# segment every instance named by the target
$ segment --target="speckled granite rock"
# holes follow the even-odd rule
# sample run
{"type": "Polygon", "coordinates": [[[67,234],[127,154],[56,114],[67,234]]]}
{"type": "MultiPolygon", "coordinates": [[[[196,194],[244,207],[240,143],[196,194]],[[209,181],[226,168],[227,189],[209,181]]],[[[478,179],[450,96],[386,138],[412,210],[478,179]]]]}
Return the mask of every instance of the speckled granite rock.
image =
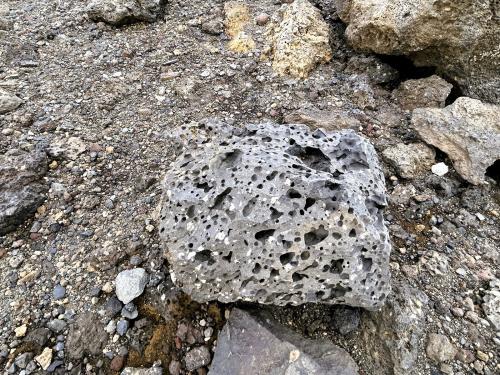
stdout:
{"type": "Polygon", "coordinates": [[[45,153],[35,151],[30,153],[18,150],[12,150],[7,153],[0,156],[0,235],[3,235],[13,230],[35,212],[38,206],[42,204],[46,197],[48,187],[42,179],[47,170],[47,159],[45,153]]]}
{"type": "Polygon", "coordinates": [[[338,347],[326,339],[313,340],[307,339],[274,321],[270,316],[262,312],[248,312],[235,308],[231,313],[230,317],[220,334],[209,374],[214,375],[236,375],[257,374],[280,375],[292,374],[339,375],[358,375],[358,369],[356,364],[346,351],[338,347]]]}
{"type": "Polygon", "coordinates": [[[280,125],[265,123],[217,137],[195,149],[189,149],[175,161],[165,178],[160,231],[176,283],[197,301],[217,300],[227,302],[241,300],[280,305],[313,302],[333,304],[340,303],[374,309],[382,305],[389,291],[389,239],[382,215],[386,202],[384,178],[373,147],[365,140],[351,131],[333,133],[317,130],[313,132],[303,125],[280,125]]]}

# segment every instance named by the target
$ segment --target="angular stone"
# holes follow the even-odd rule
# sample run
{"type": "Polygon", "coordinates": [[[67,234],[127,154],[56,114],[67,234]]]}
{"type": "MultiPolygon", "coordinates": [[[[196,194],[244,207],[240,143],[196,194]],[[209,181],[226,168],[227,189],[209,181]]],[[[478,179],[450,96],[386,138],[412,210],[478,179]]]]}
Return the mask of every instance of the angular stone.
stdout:
{"type": "Polygon", "coordinates": [[[225,20],[224,21],[225,31],[229,38],[231,39],[228,44],[229,49],[235,52],[243,53],[251,51],[255,48],[255,42],[247,29],[249,28],[251,19],[249,7],[241,1],[226,1],[224,5],[225,20]]]}
{"type": "Polygon", "coordinates": [[[400,143],[393,146],[389,147],[384,150],[382,154],[384,158],[388,163],[392,164],[400,176],[407,179],[416,178],[429,172],[435,161],[435,151],[422,143],[416,143],[408,144],[400,143]]]}
{"type": "Polygon", "coordinates": [[[321,110],[313,108],[309,108],[307,109],[300,109],[284,116],[285,123],[299,123],[307,125],[313,129],[322,128],[329,131],[347,129],[358,130],[362,123],[354,117],[352,113],[340,110],[336,111],[328,110],[321,110]]]}
{"type": "Polygon", "coordinates": [[[424,349],[422,343],[425,337],[425,320],[428,310],[428,297],[422,292],[405,283],[399,284],[393,285],[393,290],[384,307],[379,312],[367,312],[362,315],[361,334],[359,343],[374,361],[377,369],[386,369],[388,374],[403,375],[415,373],[415,369],[424,349]]]}
{"type": "Polygon", "coordinates": [[[119,300],[125,304],[129,303],[142,294],[147,283],[149,278],[146,272],[143,268],[134,268],[134,269],[122,271],[117,275],[115,283],[116,287],[116,294],[119,300]]]}
{"type": "Polygon", "coordinates": [[[43,177],[47,170],[47,159],[45,153],[36,151],[29,153],[18,150],[12,150],[0,156],[0,236],[12,231],[34,213],[38,207],[42,204],[46,197],[48,187],[43,181],[43,177]]]}
{"type": "Polygon", "coordinates": [[[52,359],[52,349],[50,348],[45,348],[42,352],[41,354],[36,357],[35,358],[36,361],[40,366],[43,370],[47,370],[51,363],[52,359]]]}
{"type": "Polygon", "coordinates": [[[121,373],[121,375],[162,375],[163,371],[161,367],[157,366],[154,366],[150,368],[136,368],[128,367],[124,369],[121,373]]]}
{"type": "Polygon", "coordinates": [[[5,114],[14,110],[18,108],[23,102],[21,99],[16,96],[5,91],[0,89],[0,115],[5,114]]]}
{"type": "Polygon", "coordinates": [[[283,75],[287,74],[299,78],[305,78],[315,68],[317,64],[325,63],[331,60],[332,53],[329,41],[329,36],[330,30],[328,25],[324,20],[319,10],[306,0],[296,0],[286,8],[283,14],[281,22],[270,32],[270,54],[273,60],[272,67],[278,73],[283,75]]]}
{"type": "Polygon", "coordinates": [[[465,95],[480,98],[493,103],[500,103],[500,61],[498,57],[500,53],[500,20],[499,15],[500,9],[489,0],[467,0],[448,2],[425,0],[336,0],[338,16],[347,23],[346,36],[351,45],[360,50],[392,55],[409,55],[418,66],[437,66],[438,70],[459,84],[465,95]]]}
{"type": "Polygon", "coordinates": [[[488,290],[483,298],[484,303],[482,305],[483,310],[488,320],[490,321],[497,331],[500,331],[500,281],[497,279],[493,279],[495,280],[490,281],[490,289],[488,290]]]}
{"type": "Polygon", "coordinates": [[[427,345],[426,350],[427,356],[431,359],[437,362],[443,362],[451,360],[456,356],[457,350],[454,346],[449,340],[446,336],[440,334],[431,333],[429,336],[427,345]]]}
{"type": "Polygon", "coordinates": [[[495,105],[487,104],[475,99],[460,97],[452,104],[442,109],[436,108],[414,109],[412,117],[412,126],[423,140],[445,152],[450,157],[457,172],[466,180],[473,184],[480,184],[485,182],[484,178],[487,168],[494,164],[496,160],[500,159],[500,107],[495,105]]]}
{"type": "Polygon", "coordinates": [[[237,309],[233,309],[229,319],[219,335],[214,357],[208,375],[232,375],[255,374],[283,375],[288,374],[306,374],[325,375],[329,374],[342,375],[351,375],[358,374],[358,367],[347,352],[325,339],[314,340],[305,338],[272,320],[270,316],[264,313],[251,313],[237,309]]]}
{"type": "Polygon", "coordinates": [[[79,315],[75,323],[71,327],[67,339],[66,346],[66,350],[69,355],[69,358],[77,360],[82,359],[85,354],[95,355],[102,354],[102,350],[107,341],[108,336],[104,330],[104,326],[93,313],[84,313],[79,315]]]}
{"type": "Polygon", "coordinates": [[[185,359],[186,369],[189,371],[193,371],[197,369],[207,365],[210,363],[211,357],[209,349],[205,345],[200,347],[194,348],[190,350],[186,353],[185,359]]]}
{"type": "Polygon", "coordinates": [[[429,77],[421,79],[413,79],[402,82],[398,88],[392,92],[392,96],[401,106],[404,110],[412,110],[417,108],[434,107],[441,108],[445,106],[445,101],[451,92],[453,85],[438,76],[434,75],[429,77]]]}
{"type": "Polygon", "coordinates": [[[95,21],[102,21],[114,25],[120,25],[143,21],[146,22],[153,22],[160,17],[164,9],[167,0],[94,0],[87,6],[87,12],[90,18],[95,21]]]}
{"type": "Polygon", "coordinates": [[[218,300],[225,303],[241,300],[280,305],[313,302],[332,304],[339,303],[374,309],[381,307],[390,289],[389,262],[390,244],[382,213],[386,202],[384,178],[373,146],[352,131],[333,133],[317,130],[313,132],[303,125],[279,125],[266,123],[231,132],[226,129],[217,130],[221,135],[198,147],[189,149],[175,161],[165,178],[160,228],[160,234],[165,244],[167,256],[177,284],[197,301],[218,300]]]}

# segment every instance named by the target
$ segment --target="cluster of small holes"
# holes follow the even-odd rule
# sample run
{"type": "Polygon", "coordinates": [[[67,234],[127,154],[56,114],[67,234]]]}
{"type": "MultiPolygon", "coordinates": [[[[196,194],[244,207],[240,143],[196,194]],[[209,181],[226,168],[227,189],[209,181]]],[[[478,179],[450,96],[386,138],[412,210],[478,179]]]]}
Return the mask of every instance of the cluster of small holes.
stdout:
{"type": "Polygon", "coordinates": [[[160,231],[165,242],[177,278],[199,300],[217,299],[227,302],[241,299],[277,304],[313,302],[344,303],[368,307],[378,306],[387,294],[389,243],[382,215],[385,204],[385,187],[382,173],[375,159],[374,152],[360,137],[350,132],[331,134],[318,130],[313,133],[303,126],[283,126],[263,124],[250,126],[242,133],[221,141],[209,143],[180,157],[166,178],[160,231]],[[367,230],[375,233],[366,236],[367,230]]]}

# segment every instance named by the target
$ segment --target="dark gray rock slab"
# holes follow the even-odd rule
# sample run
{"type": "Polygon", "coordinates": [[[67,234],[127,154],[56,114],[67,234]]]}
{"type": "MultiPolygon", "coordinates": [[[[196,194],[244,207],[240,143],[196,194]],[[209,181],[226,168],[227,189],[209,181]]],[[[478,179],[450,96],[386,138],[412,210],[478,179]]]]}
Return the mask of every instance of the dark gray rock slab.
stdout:
{"type": "Polygon", "coordinates": [[[48,187],[42,179],[47,170],[47,159],[45,153],[40,151],[26,152],[19,150],[12,150],[0,156],[0,236],[8,233],[12,231],[34,213],[39,206],[45,201],[48,187]]]}
{"type": "Polygon", "coordinates": [[[351,375],[358,374],[358,369],[356,364],[347,352],[325,339],[317,340],[308,339],[275,322],[263,312],[255,312],[251,313],[238,309],[233,309],[229,319],[219,335],[214,357],[208,375],[232,375],[255,374],[278,375],[292,374],[339,375],[351,375]]]}

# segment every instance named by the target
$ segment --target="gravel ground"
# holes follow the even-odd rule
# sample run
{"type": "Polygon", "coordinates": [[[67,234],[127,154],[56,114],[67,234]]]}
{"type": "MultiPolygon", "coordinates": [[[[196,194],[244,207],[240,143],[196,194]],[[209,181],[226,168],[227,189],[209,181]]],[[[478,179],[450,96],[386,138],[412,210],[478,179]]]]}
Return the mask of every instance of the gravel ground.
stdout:
{"type": "MultiPolygon", "coordinates": [[[[49,189],[48,198],[32,219],[0,239],[0,363],[8,373],[19,373],[24,365],[25,373],[44,373],[42,350],[51,349],[50,373],[117,373],[123,366],[151,366],[158,362],[172,373],[185,373],[184,358],[195,345],[212,348],[230,305],[196,304],[172,285],[157,230],[162,177],[180,148],[171,136],[178,127],[200,123],[214,116],[236,126],[265,120],[283,122],[298,109],[313,109],[339,113],[355,122],[357,129],[381,151],[390,146],[419,140],[409,126],[410,113],[400,108],[390,95],[401,79],[425,77],[433,73],[413,68],[398,59],[399,72],[375,57],[367,59],[348,48],[342,37],[343,25],[332,16],[333,61],[315,69],[308,79],[300,80],[274,74],[268,61],[260,61],[259,54],[266,44],[265,28],[257,29],[257,52],[240,54],[227,50],[227,36],[203,25],[222,22],[223,1],[169,1],[163,18],[155,22],[116,27],[88,20],[84,2],[73,0],[5,0],[0,6],[0,14],[11,26],[0,32],[0,86],[16,93],[24,102],[17,110],[0,116],[0,154],[16,147],[30,152],[39,147],[49,150],[49,169],[44,179],[49,189]],[[113,283],[119,271],[140,266],[150,275],[145,293],[135,303],[139,317],[127,320],[119,317],[120,302],[115,299],[113,283]],[[370,80],[365,73],[375,71],[370,80]]],[[[442,178],[432,174],[429,167],[415,179],[397,178],[393,166],[383,162],[391,197],[386,217],[393,239],[391,266],[394,285],[410,285],[428,295],[424,318],[420,321],[419,352],[412,374],[491,374],[500,373],[500,337],[480,306],[500,276],[499,261],[500,191],[493,177],[486,186],[471,186],[462,180],[444,154],[437,152],[436,160],[448,164],[451,171],[442,178]],[[426,350],[429,333],[441,333],[460,351],[454,359],[438,364],[426,350]]],[[[390,374],[363,343],[367,322],[377,315],[359,310],[349,316],[362,316],[354,330],[341,335],[335,325],[337,311],[328,306],[303,306],[272,309],[275,317],[309,336],[327,336],[351,354],[364,374],[390,374]]],[[[277,12],[280,2],[265,0],[251,6],[253,14],[277,12]]],[[[203,374],[206,366],[192,373],[203,374]]]]}

